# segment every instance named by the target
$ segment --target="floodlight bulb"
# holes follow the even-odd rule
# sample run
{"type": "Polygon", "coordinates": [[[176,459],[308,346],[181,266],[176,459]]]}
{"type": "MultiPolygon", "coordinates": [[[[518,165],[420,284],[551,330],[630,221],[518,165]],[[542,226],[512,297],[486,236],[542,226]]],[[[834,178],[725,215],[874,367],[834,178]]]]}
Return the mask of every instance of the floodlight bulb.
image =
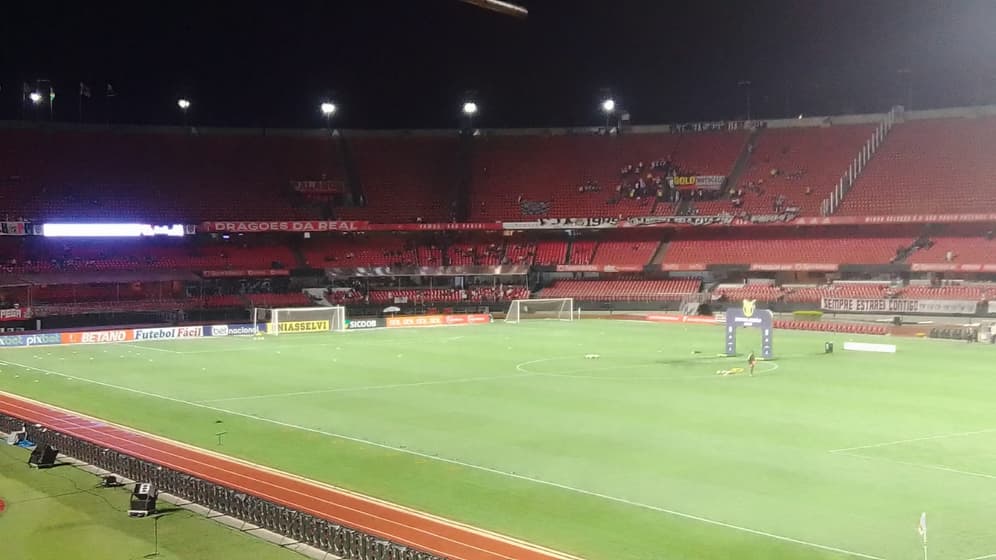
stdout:
{"type": "Polygon", "coordinates": [[[478,107],[476,103],[472,101],[464,102],[462,110],[464,114],[470,116],[475,115],[478,111],[478,107]]]}
{"type": "Polygon", "coordinates": [[[613,98],[608,98],[603,101],[601,105],[603,111],[607,113],[612,113],[615,109],[615,102],[613,98]]]}
{"type": "Polygon", "coordinates": [[[189,100],[182,98],[180,99],[179,99],[177,103],[178,107],[182,110],[187,110],[190,106],[191,104],[189,100]]]}
{"type": "Polygon", "coordinates": [[[331,115],[335,113],[337,108],[336,105],[330,102],[323,102],[320,106],[321,113],[327,116],[331,115]]]}
{"type": "Polygon", "coordinates": [[[42,99],[42,95],[38,92],[31,92],[29,95],[29,99],[30,99],[32,103],[36,104],[40,103],[42,99]]]}

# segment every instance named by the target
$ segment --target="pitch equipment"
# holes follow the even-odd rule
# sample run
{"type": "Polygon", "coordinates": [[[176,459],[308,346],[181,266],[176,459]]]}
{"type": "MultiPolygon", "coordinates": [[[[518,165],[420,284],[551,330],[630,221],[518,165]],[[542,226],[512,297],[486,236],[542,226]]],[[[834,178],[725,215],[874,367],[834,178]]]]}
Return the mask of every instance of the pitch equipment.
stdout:
{"type": "Polygon", "coordinates": [[[566,321],[573,321],[575,317],[574,303],[572,298],[558,298],[554,299],[518,299],[511,302],[505,317],[505,323],[518,323],[523,320],[538,319],[544,319],[566,321]]]}
{"type": "Polygon", "coordinates": [[[766,359],[773,359],[772,339],[773,331],[773,315],[770,310],[756,308],[756,300],[750,300],[744,299],[740,308],[731,307],[727,309],[725,333],[726,343],[726,355],[731,356],[736,355],[736,336],[738,328],[754,327],[762,329],[761,348],[761,358],[766,359]]]}
{"type": "Polygon", "coordinates": [[[274,335],[297,333],[315,332],[346,331],[346,309],[341,306],[323,307],[277,308],[253,308],[253,323],[259,332],[274,335]]]}

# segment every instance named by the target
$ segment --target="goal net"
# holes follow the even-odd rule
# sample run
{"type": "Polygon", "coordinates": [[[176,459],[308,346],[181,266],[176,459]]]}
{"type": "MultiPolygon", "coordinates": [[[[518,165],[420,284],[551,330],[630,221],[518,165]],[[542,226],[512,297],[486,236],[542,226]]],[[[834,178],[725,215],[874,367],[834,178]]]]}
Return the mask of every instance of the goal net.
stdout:
{"type": "Polygon", "coordinates": [[[313,332],[345,331],[346,309],[341,306],[332,306],[328,307],[270,308],[253,308],[253,323],[258,331],[273,335],[313,332]]]}
{"type": "Polygon", "coordinates": [[[555,299],[518,299],[511,302],[505,317],[505,323],[518,323],[523,320],[540,319],[571,321],[575,318],[573,298],[557,298],[555,299]]]}

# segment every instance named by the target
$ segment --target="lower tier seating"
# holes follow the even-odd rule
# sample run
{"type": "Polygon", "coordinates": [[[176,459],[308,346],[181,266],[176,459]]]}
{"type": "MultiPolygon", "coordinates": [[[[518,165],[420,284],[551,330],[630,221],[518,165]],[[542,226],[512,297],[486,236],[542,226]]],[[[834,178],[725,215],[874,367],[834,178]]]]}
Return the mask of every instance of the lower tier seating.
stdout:
{"type": "Polygon", "coordinates": [[[542,291],[541,297],[546,298],[569,297],[584,300],[615,301],[675,301],[698,292],[701,282],[697,280],[558,280],[542,291]]]}

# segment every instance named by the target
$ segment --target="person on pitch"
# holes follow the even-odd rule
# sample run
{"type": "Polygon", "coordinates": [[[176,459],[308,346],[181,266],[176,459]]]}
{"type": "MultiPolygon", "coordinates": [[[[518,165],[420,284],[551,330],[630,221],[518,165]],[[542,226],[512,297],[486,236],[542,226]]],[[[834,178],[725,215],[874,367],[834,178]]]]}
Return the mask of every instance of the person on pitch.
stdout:
{"type": "Polygon", "coordinates": [[[749,367],[749,376],[753,376],[756,362],[756,356],[753,350],[748,355],[747,359],[749,367]]]}

